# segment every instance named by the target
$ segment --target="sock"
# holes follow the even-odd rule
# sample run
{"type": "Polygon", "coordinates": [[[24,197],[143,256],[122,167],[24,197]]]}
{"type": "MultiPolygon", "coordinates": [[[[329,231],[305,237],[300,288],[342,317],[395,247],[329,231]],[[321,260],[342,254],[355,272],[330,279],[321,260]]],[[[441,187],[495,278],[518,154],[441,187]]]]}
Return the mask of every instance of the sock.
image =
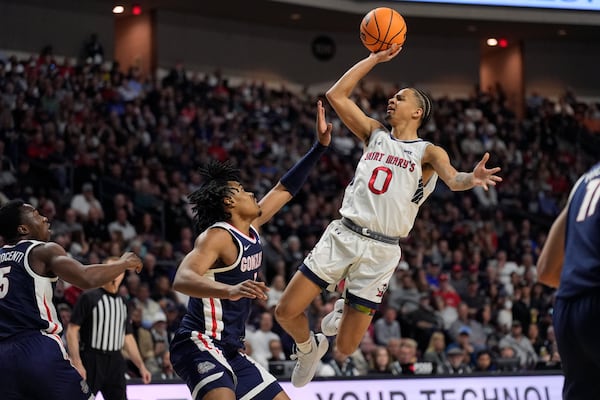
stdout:
{"type": "Polygon", "coordinates": [[[310,338],[305,342],[301,343],[297,343],[297,347],[299,351],[305,354],[307,354],[311,352],[312,350],[312,337],[308,337],[310,338]]]}

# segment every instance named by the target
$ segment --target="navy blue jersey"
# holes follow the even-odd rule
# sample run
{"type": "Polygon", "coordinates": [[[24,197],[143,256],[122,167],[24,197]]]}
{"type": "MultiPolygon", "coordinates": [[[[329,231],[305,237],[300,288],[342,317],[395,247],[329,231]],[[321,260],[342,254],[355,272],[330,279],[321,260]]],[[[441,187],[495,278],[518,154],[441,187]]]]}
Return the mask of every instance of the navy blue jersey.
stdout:
{"type": "MultiPolygon", "coordinates": [[[[188,310],[181,323],[182,328],[192,331],[198,331],[212,338],[214,342],[237,349],[242,348],[245,334],[245,325],[249,315],[252,299],[242,298],[236,301],[214,298],[197,298],[191,297],[188,304],[188,310]]],[[[212,268],[207,271],[205,277],[230,285],[236,285],[248,279],[256,280],[262,261],[262,247],[258,233],[254,228],[250,227],[251,238],[241,232],[228,223],[220,222],[213,225],[208,229],[218,228],[227,230],[232,236],[238,247],[238,257],[232,265],[212,268]]]]}
{"type": "Polygon", "coordinates": [[[598,163],[578,180],[571,192],[568,207],[568,213],[565,236],[565,253],[559,288],[557,292],[557,297],[569,298],[600,289],[600,163],[598,163]]]}
{"type": "Polygon", "coordinates": [[[62,327],[52,302],[53,290],[53,285],[58,278],[50,278],[41,276],[35,273],[31,268],[28,261],[29,252],[36,246],[45,243],[40,241],[30,240],[23,240],[14,245],[3,246],[0,250],[0,339],[27,332],[40,331],[55,335],[62,331],[62,327]]]}

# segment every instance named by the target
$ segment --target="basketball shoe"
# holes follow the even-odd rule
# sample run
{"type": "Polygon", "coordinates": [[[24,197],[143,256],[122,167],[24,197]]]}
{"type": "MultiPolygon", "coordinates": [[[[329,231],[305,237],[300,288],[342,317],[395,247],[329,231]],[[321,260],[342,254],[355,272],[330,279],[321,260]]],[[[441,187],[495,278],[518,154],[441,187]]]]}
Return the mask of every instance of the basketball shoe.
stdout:
{"type": "Polygon", "coordinates": [[[297,349],[295,354],[290,357],[297,360],[296,364],[292,373],[291,379],[292,383],[295,387],[302,387],[309,383],[313,378],[316,372],[320,360],[327,351],[329,346],[329,343],[325,335],[319,333],[315,335],[313,332],[310,332],[312,347],[310,353],[303,353],[297,349]]]}
{"type": "Polygon", "coordinates": [[[342,316],[345,301],[342,297],[335,302],[334,306],[334,310],[325,316],[322,320],[321,325],[321,332],[327,336],[333,336],[337,335],[339,326],[342,316]]]}

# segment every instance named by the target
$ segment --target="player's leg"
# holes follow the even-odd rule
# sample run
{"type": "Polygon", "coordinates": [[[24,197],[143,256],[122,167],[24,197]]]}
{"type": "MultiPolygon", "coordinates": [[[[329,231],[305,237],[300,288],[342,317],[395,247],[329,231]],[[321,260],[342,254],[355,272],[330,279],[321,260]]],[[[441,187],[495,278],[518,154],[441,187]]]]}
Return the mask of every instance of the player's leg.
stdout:
{"type": "Polygon", "coordinates": [[[176,333],[170,347],[171,362],[175,371],[181,379],[185,381],[192,395],[192,400],[236,400],[233,370],[221,349],[217,348],[209,337],[195,332],[176,333]]]}
{"type": "Polygon", "coordinates": [[[290,334],[297,344],[307,341],[310,336],[310,331],[308,319],[305,314],[305,310],[317,295],[321,294],[322,288],[306,276],[304,272],[298,271],[293,277],[287,286],[275,310],[275,315],[278,322],[286,332],[290,334]]]}
{"type": "Polygon", "coordinates": [[[364,247],[359,261],[352,265],[346,278],[344,291],[345,303],[337,334],[336,343],[338,351],[346,355],[352,354],[358,347],[372,320],[374,314],[378,308],[388,287],[391,278],[399,262],[401,253],[399,245],[392,245],[370,239],[366,239],[367,243],[361,243],[364,247]]]}
{"type": "Polygon", "coordinates": [[[292,337],[296,343],[306,342],[310,337],[308,321],[304,311],[318,294],[325,288],[342,280],[346,271],[347,266],[353,263],[355,259],[355,247],[356,235],[349,231],[338,221],[332,221],[329,225],[319,241],[306,258],[287,286],[275,310],[275,315],[279,323],[292,337]]]}
{"type": "Polygon", "coordinates": [[[61,339],[56,335],[44,335],[36,334],[23,341],[20,351],[21,364],[19,369],[29,384],[24,388],[25,394],[22,398],[34,400],[62,400],[66,399],[83,400],[93,399],[93,396],[87,384],[67,359],[66,350],[62,344],[61,339]]]}
{"type": "Polygon", "coordinates": [[[339,324],[336,340],[336,345],[339,352],[349,356],[357,349],[361,341],[371,322],[376,309],[350,302],[349,304],[345,304],[343,314],[339,324]]]}
{"type": "Polygon", "coordinates": [[[294,386],[299,387],[306,385],[314,376],[320,359],[326,353],[329,346],[327,338],[322,334],[315,335],[310,329],[308,319],[304,312],[306,308],[321,291],[321,287],[316,284],[302,272],[298,271],[291,280],[277,306],[276,311],[277,320],[280,324],[292,337],[296,344],[296,351],[295,356],[297,360],[291,379],[294,386]]]}
{"type": "Polygon", "coordinates": [[[306,308],[321,291],[329,286],[338,282],[343,278],[348,266],[354,262],[356,257],[355,247],[356,237],[350,231],[340,228],[340,221],[333,221],[329,226],[310,254],[305,259],[303,263],[285,290],[275,312],[276,317],[281,326],[292,336],[296,343],[297,350],[295,355],[298,360],[292,374],[292,382],[294,386],[299,387],[306,385],[314,376],[320,359],[326,352],[328,348],[328,342],[324,334],[315,334],[310,331],[308,320],[304,312],[306,308]]]}
{"type": "Polygon", "coordinates": [[[600,386],[597,382],[600,378],[600,343],[597,339],[600,335],[600,321],[596,317],[600,312],[600,296],[589,295],[573,300],[556,299],[554,311],[554,326],[560,353],[563,372],[565,377],[563,392],[563,400],[574,400],[600,398],[600,386]]]}
{"type": "Polygon", "coordinates": [[[275,377],[271,374],[263,367],[250,357],[240,354],[228,359],[237,379],[236,392],[236,398],[241,399],[265,400],[280,399],[289,399],[275,377]]]}

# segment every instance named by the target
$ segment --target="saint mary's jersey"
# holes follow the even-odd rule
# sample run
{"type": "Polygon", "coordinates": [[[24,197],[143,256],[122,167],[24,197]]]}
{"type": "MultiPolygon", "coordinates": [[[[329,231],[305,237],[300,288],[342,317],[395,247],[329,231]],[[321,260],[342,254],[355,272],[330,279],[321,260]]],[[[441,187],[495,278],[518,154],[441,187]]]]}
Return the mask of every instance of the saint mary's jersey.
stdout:
{"type": "MultiPolygon", "coordinates": [[[[249,315],[252,299],[242,298],[236,301],[214,298],[195,298],[191,297],[188,304],[188,310],[181,323],[180,327],[187,330],[200,332],[209,337],[215,342],[232,349],[238,349],[243,348],[243,341],[245,334],[245,325],[249,315]]],[[[250,227],[251,238],[247,236],[228,223],[218,221],[208,229],[225,229],[231,234],[238,248],[238,257],[232,265],[208,269],[204,277],[229,285],[236,285],[248,279],[255,280],[262,264],[262,247],[258,233],[254,228],[250,227]]]]}
{"type": "Polygon", "coordinates": [[[419,139],[407,141],[395,139],[387,130],[377,129],[372,133],[356,170],[353,180],[346,189],[340,214],[362,227],[393,237],[406,237],[412,228],[420,206],[435,188],[438,175],[434,173],[428,182],[423,182],[421,161],[425,150],[431,143],[419,139]]]}
{"type": "Polygon", "coordinates": [[[600,288],[600,163],[598,163],[579,179],[572,190],[569,198],[566,228],[564,260],[557,297],[569,298],[593,292],[597,293],[600,288]]]}
{"type": "Polygon", "coordinates": [[[0,248],[0,340],[11,336],[34,331],[39,331],[51,334],[58,334],[63,330],[52,301],[53,291],[53,285],[58,278],[50,278],[41,276],[35,273],[31,268],[28,261],[30,251],[36,246],[45,243],[40,241],[30,240],[23,240],[14,245],[7,245],[0,248]]]}

